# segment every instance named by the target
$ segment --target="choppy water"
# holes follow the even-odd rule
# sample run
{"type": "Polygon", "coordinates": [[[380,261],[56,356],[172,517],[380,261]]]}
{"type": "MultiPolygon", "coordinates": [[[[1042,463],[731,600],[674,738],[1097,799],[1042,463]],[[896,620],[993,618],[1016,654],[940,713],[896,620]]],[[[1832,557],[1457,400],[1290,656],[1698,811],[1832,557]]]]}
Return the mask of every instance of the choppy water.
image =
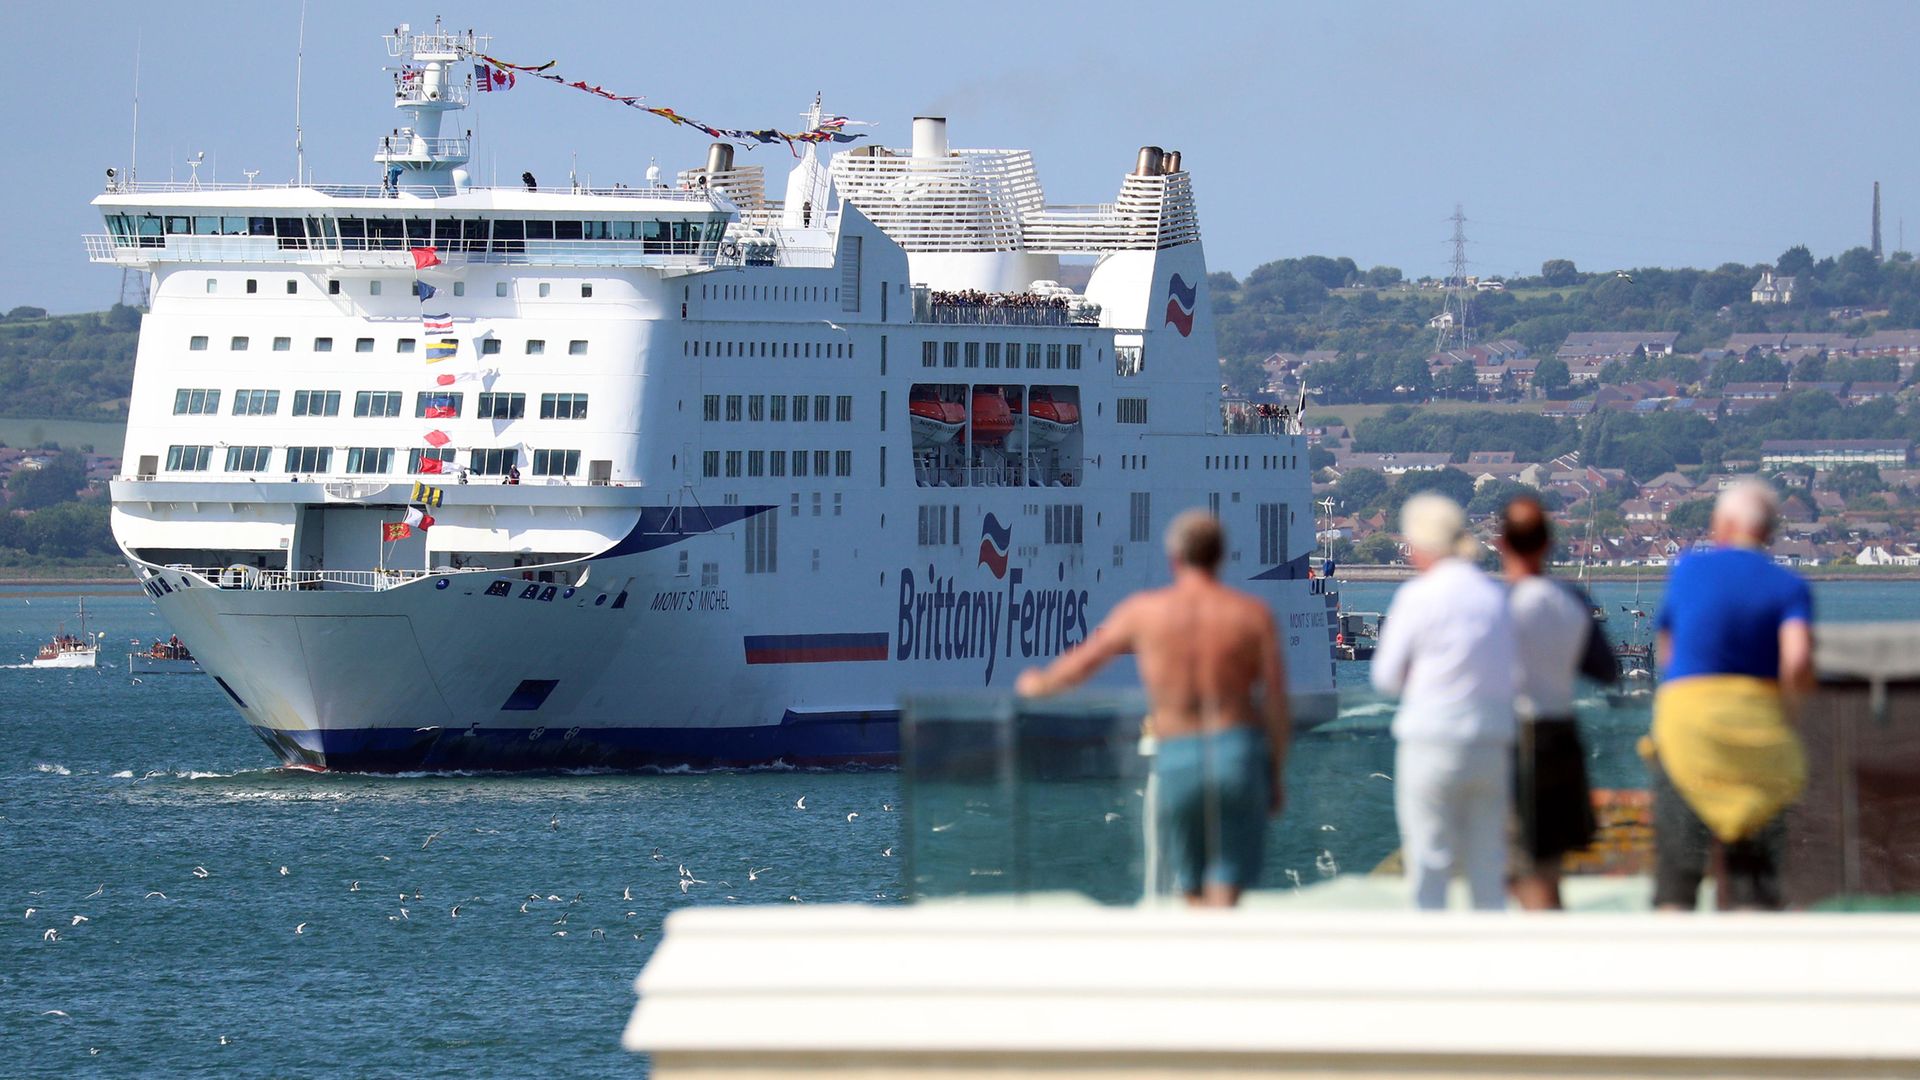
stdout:
{"type": "MultiPolygon", "coordinates": [[[[689,904],[897,901],[902,889],[900,859],[899,777],[891,772],[361,778],[279,770],[208,679],[126,675],[124,642],[167,632],[141,593],[89,599],[92,624],[106,631],[111,669],[68,672],[0,669],[0,1045],[9,1051],[0,1073],[59,1075],[506,1075],[634,1075],[642,1064],[616,1047],[633,1000],[631,986],[671,910],[689,904]]],[[[1387,706],[1364,691],[1365,664],[1340,666],[1350,696],[1334,729],[1302,738],[1291,763],[1289,809],[1272,834],[1271,884],[1369,868],[1394,847],[1391,805],[1387,706]]],[[[1582,703],[1598,784],[1638,784],[1632,741],[1646,728],[1646,710],[1608,710],[1596,695],[1582,703]]],[[[72,612],[73,599],[33,589],[0,596],[0,663],[15,664],[72,612]]],[[[1920,585],[1819,585],[1823,618],[1893,618],[1913,612],[1920,585]]],[[[1347,606],[1383,610],[1392,586],[1351,585],[1347,606]]],[[[1633,587],[1607,584],[1595,592],[1616,610],[1633,587]]]]}

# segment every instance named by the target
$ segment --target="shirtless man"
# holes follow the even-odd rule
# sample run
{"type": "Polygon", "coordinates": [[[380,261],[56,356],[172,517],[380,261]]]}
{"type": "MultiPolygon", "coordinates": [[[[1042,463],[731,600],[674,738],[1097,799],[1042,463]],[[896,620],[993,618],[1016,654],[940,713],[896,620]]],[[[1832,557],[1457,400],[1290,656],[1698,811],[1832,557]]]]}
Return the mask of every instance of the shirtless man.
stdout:
{"type": "Polygon", "coordinates": [[[1232,906],[1259,875],[1264,850],[1265,816],[1281,810],[1283,768],[1290,740],[1287,682],[1273,617],[1265,603],[1221,584],[1215,576],[1225,544],[1218,520],[1195,509],[1175,517],[1165,537],[1173,584],[1128,597],[1082,643],[1046,668],[1023,671],[1015,686],[1022,696],[1050,695],[1081,683],[1118,655],[1134,653],[1152,709],[1148,727],[1159,743],[1154,763],[1158,803],[1154,828],[1179,890],[1196,906],[1232,906]]]}

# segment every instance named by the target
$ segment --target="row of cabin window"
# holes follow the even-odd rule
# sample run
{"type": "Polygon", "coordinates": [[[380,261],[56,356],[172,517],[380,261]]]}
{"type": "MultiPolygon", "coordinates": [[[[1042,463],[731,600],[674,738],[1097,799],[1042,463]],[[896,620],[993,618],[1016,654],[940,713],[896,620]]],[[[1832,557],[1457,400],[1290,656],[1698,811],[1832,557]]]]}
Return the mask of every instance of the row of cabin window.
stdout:
{"type": "Polygon", "coordinates": [[[704,219],[658,219],[633,221],[472,218],[365,218],[346,216],[267,217],[223,215],[106,214],[106,223],[112,235],[123,238],[154,238],[171,235],[274,237],[282,249],[341,248],[348,250],[394,250],[431,245],[447,251],[487,252],[491,238],[493,251],[519,251],[524,241],[564,240],[638,241],[645,251],[669,252],[682,245],[718,244],[728,224],[724,216],[709,216],[704,219]]]}
{"type": "MultiPolygon", "coordinates": [[[[343,474],[378,475],[392,473],[396,450],[382,447],[345,447],[343,474]]],[[[283,471],[290,473],[331,473],[334,447],[283,447],[283,471]]],[[[531,451],[530,474],[537,476],[577,476],[581,450],[541,449],[531,451]]],[[[260,473],[270,471],[274,446],[230,446],[226,448],[225,472],[260,473]]],[[[477,448],[469,451],[469,471],[479,475],[503,475],[518,465],[518,448],[477,448]]],[[[167,471],[194,472],[211,470],[214,447],[205,445],[170,445],[166,465],[167,471]]],[[[432,460],[448,464],[456,463],[455,451],[450,448],[410,449],[406,473],[421,474],[421,461],[432,460]]]]}
{"type": "MultiPolygon", "coordinates": [[[[464,414],[464,392],[435,390],[415,393],[415,418],[458,419],[464,414]]],[[[484,392],[477,395],[475,419],[524,419],[527,394],[515,392],[484,392]]],[[[355,418],[399,417],[402,413],[403,391],[357,391],[353,400],[355,418]]],[[[291,416],[338,416],[341,407],[342,391],[301,390],[293,392],[291,416]]],[[[589,396],[584,393],[541,393],[539,419],[586,419],[589,396]]],[[[243,389],[234,392],[231,415],[260,416],[277,415],[281,390],[243,389]]],[[[213,415],[219,412],[221,389],[177,389],[174,415],[213,415]]]]}
{"type": "Polygon", "coordinates": [[[815,286],[729,285],[702,285],[702,299],[790,302],[838,302],[840,291],[838,287],[815,286]]]}
{"type": "MultiPolygon", "coordinates": [[[[1253,468],[1251,455],[1209,455],[1205,460],[1205,466],[1209,469],[1243,470],[1253,468]]],[[[1287,469],[1295,467],[1298,460],[1297,455],[1261,455],[1260,469],[1287,469]]]]}
{"type": "MultiPolygon", "coordinates": [[[[922,345],[922,365],[928,368],[939,367],[1000,368],[1004,356],[1006,368],[1020,368],[1023,344],[1018,342],[1007,342],[1004,347],[998,342],[924,341],[922,345]]],[[[1041,369],[1043,358],[1046,369],[1061,369],[1063,360],[1066,369],[1076,370],[1082,367],[1083,346],[1079,344],[1041,343],[1024,343],[1025,366],[1029,369],[1041,369]]]]}
{"type": "Polygon", "coordinates": [[[822,358],[846,359],[855,356],[852,342],[746,342],[702,340],[683,342],[683,355],[703,357],[755,357],[781,359],[799,359],[822,358]]]}
{"type": "Polygon", "coordinates": [[[709,450],[702,454],[702,476],[709,478],[767,477],[782,477],[789,475],[803,477],[809,476],[809,464],[813,476],[851,477],[852,473],[852,451],[796,450],[789,452],[778,450],[723,451],[709,450]]]}
{"type": "MultiPolygon", "coordinates": [[[[722,413],[723,395],[709,394],[703,397],[703,421],[722,421],[738,422],[744,419],[751,422],[767,421],[786,422],[790,414],[792,422],[809,422],[809,396],[804,394],[792,395],[790,411],[787,395],[725,395],[722,413]]],[[[829,401],[833,403],[833,422],[851,422],[853,418],[853,395],[813,395],[811,411],[813,422],[827,422],[829,418],[829,401]]]]}
{"type": "MultiPolygon", "coordinates": [[[[478,340],[481,355],[496,355],[502,352],[502,341],[492,336],[478,340]]],[[[523,343],[523,355],[545,355],[547,342],[543,339],[526,339],[523,343]]],[[[403,337],[395,340],[395,353],[414,354],[420,344],[417,338],[403,337]]],[[[588,356],[589,348],[587,339],[571,339],[567,346],[567,356],[588,356]]],[[[312,352],[327,353],[333,351],[334,341],[332,337],[323,336],[313,338],[312,352]]],[[[228,351],[249,351],[251,339],[245,335],[233,335],[229,342],[228,351]]],[[[192,335],[189,344],[189,351],[208,351],[210,338],[206,335],[192,335]]],[[[375,339],[370,337],[355,338],[354,350],[359,353],[375,352],[375,339]]],[[[277,352],[291,351],[291,336],[276,336],[271,339],[271,350],[277,352]]],[[[446,337],[434,337],[427,340],[428,347],[450,344],[457,346],[457,339],[446,337]]]]}

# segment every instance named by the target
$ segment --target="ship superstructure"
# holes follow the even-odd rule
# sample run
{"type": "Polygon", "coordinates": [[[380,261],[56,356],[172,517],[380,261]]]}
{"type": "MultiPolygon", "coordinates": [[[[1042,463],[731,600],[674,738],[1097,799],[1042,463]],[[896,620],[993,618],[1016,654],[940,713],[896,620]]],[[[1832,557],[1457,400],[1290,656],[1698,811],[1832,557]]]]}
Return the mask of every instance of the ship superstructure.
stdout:
{"type": "Polygon", "coordinates": [[[902,692],[1008,686],[1020,669],[1079,641],[1118,598],[1165,575],[1159,533],[1179,509],[1210,506],[1229,527],[1228,580],[1266,596],[1279,619],[1298,712],[1309,720],[1332,712],[1331,597],[1307,569],[1315,530],[1298,418],[1275,418],[1261,435],[1223,435],[1211,309],[1190,179],[1177,154],[1143,148],[1112,205],[1049,206],[1027,152],[949,149],[944,119],[916,118],[911,148],[801,149],[778,200],[726,142],[673,179],[607,187],[474,184],[467,134],[451,134],[484,42],[438,29],[391,35],[395,100],[410,121],[380,137],[368,186],[151,184],[116,175],[97,199],[108,232],[86,238],[93,259],[150,272],[153,298],[141,335],[113,532],[157,605],[259,735],[289,764],[373,770],[887,761],[897,749],[896,703],[902,692]]]}

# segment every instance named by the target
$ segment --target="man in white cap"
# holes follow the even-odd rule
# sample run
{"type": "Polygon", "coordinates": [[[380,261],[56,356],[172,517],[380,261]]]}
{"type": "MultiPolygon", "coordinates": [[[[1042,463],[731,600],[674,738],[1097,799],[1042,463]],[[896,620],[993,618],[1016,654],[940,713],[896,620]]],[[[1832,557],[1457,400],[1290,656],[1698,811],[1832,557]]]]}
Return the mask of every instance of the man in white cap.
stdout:
{"type": "Polygon", "coordinates": [[[1506,833],[1511,794],[1511,747],[1515,732],[1514,710],[1516,649],[1505,590],[1461,555],[1471,551],[1462,508],[1442,495],[1422,494],[1409,499],[1400,512],[1401,533],[1419,575],[1399,588],[1384,619],[1372,664],[1372,683],[1378,692],[1401,699],[1391,730],[1396,738],[1395,803],[1405,870],[1416,908],[1444,909],[1450,880],[1457,871],[1466,877],[1475,909],[1502,909],[1505,903],[1506,833]]]}

